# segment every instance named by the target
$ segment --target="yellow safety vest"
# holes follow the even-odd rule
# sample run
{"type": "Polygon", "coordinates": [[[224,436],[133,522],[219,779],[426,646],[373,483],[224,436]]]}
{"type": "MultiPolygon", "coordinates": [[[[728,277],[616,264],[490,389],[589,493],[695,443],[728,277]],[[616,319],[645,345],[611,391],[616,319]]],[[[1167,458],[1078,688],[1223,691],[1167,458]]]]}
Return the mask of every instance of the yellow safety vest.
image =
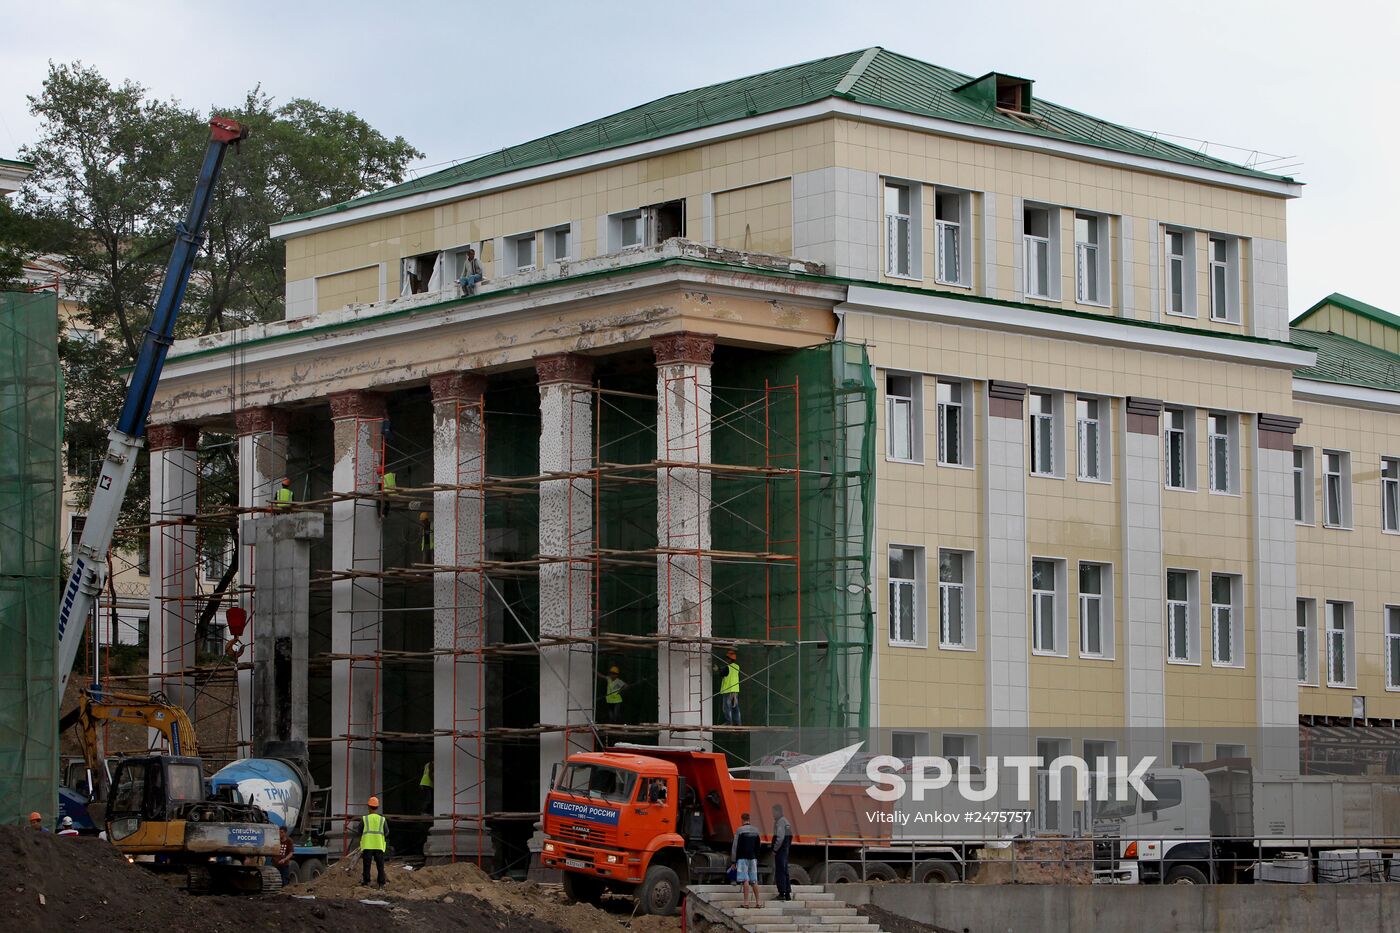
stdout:
{"type": "Polygon", "coordinates": [[[622,701],[622,693],[625,683],[621,678],[609,677],[607,680],[607,692],[605,697],[605,701],[610,704],[620,704],[622,701]]]}
{"type": "Polygon", "coordinates": [[[390,491],[396,488],[396,477],[394,472],[386,471],[382,476],[382,488],[386,491],[390,491]]]}
{"type": "Polygon", "coordinates": [[[420,787],[427,787],[431,788],[433,785],[432,773],[430,764],[425,764],[422,776],[420,780],[420,787]]]}
{"type": "Polygon", "coordinates": [[[293,493],[290,487],[284,486],[278,488],[275,493],[275,506],[283,508],[289,507],[293,500],[293,493]]]}
{"type": "Polygon", "coordinates": [[[740,665],[736,662],[730,662],[727,667],[727,671],[722,681],[720,688],[720,694],[738,694],[740,691],[740,665]]]}
{"type": "Polygon", "coordinates": [[[362,828],[360,840],[360,848],[364,851],[386,851],[387,819],[379,813],[368,813],[362,819],[362,828]]]}

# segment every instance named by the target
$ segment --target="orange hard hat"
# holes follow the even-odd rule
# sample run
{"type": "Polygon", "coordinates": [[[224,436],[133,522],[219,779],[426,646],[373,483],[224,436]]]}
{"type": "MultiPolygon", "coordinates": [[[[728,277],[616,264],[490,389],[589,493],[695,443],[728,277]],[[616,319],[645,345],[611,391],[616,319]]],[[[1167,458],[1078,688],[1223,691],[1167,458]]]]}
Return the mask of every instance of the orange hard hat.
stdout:
{"type": "Polygon", "coordinates": [[[32,822],[38,821],[42,821],[42,817],[40,813],[36,811],[30,813],[28,819],[32,822]]]}
{"type": "Polygon", "coordinates": [[[376,796],[371,796],[368,800],[368,806],[372,808],[378,808],[380,804],[379,798],[376,796]]]}
{"type": "Polygon", "coordinates": [[[291,481],[290,477],[285,476],[280,479],[281,485],[290,485],[291,481]]]}
{"type": "Polygon", "coordinates": [[[727,656],[730,658],[738,658],[737,650],[731,647],[727,652],[727,656]]]}

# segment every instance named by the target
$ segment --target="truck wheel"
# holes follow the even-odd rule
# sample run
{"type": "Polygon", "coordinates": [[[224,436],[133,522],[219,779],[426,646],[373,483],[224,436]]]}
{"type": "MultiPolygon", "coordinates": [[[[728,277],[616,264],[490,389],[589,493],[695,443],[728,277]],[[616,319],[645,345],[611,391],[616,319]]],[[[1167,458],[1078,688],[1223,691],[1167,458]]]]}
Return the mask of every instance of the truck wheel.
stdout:
{"type": "Polygon", "coordinates": [[[817,864],[811,877],[816,884],[833,884],[856,883],[860,880],[855,870],[848,863],[831,861],[817,864]]]}
{"type": "Polygon", "coordinates": [[[811,884],[811,878],[805,867],[790,864],[788,872],[789,874],[789,880],[792,885],[807,885],[811,884]]]}
{"type": "Polygon", "coordinates": [[[320,877],[326,871],[326,865],[324,861],[318,858],[311,858],[299,863],[299,875],[303,883],[309,883],[320,877]]]}
{"type": "Polygon", "coordinates": [[[297,885],[303,883],[304,879],[302,875],[303,868],[301,864],[293,860],[288,866],[288,885],[297,885]]]}
{"type": "Polygon", "coordinates": [[[958,881],[958,873],[956,867],[946,859],[929,859],[920,862],[915,865],[912,875],[912,881],[919,884],[930,883],[952,883],[958,881]]]}
{"type": "Polygon", "coordinates": [[[600,901],[604,888],[603,882],[599,879],[592,876],[566,870],[563,874],[563,888],[567,897],[574,902],[589,904],[596,904],[600,901]]]}
{"type": "Polygon", "coordinates": [[[194,896],[210,895],[212,888],[212,879],[211,874],[206,864],[192,864],[187,867],[187,889],[189,894],[194,896]]]}
{"type": "Polygon", "coordinates": [[[670,916],[677,914],[681,898],[681,885],[679,877],[675,871],[668,867],[660,865],[652,865],[647,871],[637,893],[642,912],[654,915],[670,916]]]}
{"type": "Polygon", "coordinates": [[[1207,876],[1199,869],[1191,865],[1179,865],[1170,869],[1166,876],[1165,883],[1186,885],[1205,884],[1209,883],[1207,876]]]}
{"type": "Polygon", "coordinates": [[[887,863],[876,861],[871,861],[864,864],[865,882],[894,882],[898,880],[898,874],[894,868],[887,863]]]}

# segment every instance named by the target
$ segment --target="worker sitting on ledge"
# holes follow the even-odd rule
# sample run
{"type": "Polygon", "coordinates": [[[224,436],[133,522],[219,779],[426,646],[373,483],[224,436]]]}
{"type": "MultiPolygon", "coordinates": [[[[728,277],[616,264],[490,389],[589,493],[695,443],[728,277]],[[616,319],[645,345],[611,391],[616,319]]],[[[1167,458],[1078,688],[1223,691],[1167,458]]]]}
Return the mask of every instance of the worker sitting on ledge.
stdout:
{"type": "Polygon", "coordinates": [[[466,251],[466,258],[463,273],[458,283],[464,295],[475,295],[477,284],[483,281],[483,270],[474,248],[468,247],[466,251]]]}
{"type": "Polygon", "coordinates": [[[740,679],[741,675],[737,652],[733,647],[726,652],[726,662],[722,665],[717,662],[712,665],[715,672],[723,674],[719,692],[725,725],[742,726],[739,705],[740,679]]]}
{"type": "Polygon", "coordinates": [[[290,508],[293,501],[292,482],[289,477],[285,476],[281,479],[279,487],[275,490],[273,506],[282,509],[290,508]]]}

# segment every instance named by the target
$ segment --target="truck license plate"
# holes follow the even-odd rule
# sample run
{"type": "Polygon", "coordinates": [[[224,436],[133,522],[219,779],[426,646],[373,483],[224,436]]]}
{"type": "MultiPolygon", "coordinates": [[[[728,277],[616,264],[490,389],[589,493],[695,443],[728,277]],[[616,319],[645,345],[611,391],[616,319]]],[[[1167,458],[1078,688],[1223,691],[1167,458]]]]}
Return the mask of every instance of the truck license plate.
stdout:
{"type": "Polygon", "coordinates": [[[577,869],[584,869],[588,867],[584,860],[571,858],[566,858],[565,863],[566,867],[577,869]]]}

